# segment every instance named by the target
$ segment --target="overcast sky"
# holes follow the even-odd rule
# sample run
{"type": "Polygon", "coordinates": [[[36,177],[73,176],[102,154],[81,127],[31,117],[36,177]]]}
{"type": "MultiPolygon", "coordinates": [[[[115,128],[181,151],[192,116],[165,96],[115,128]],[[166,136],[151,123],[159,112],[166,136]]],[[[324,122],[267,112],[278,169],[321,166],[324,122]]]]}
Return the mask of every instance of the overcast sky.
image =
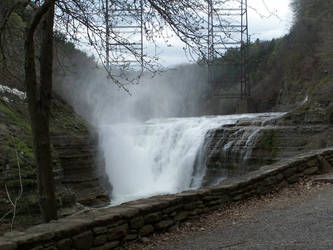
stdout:
{"type": "MultiPolygon", "coordinates": [[[[290,7],[290,2],[293,0],[248,0],[249,35],[252,42],[258,38],[261,40],[270,40],[273,38],[278,38],[288,33],[290,27],[292,22],[292,11],[290,7]]],[[[158,55],[159,59],[159,64],[165,67],[173,67],[174,65],[193,62],[193,58],[188,58],[184,53],[183,48],[184,46],[180,40],[175,36],[168,38],[169,42],[167,43],[173,45],[170,47],[163,42],[158,42],[157,47],[152,43],[144,42],[144,54],[151,56],[158,55]]],[[[92,49],[84,46],[80,47],[89,54],[96,54],[90,50],[92,49]]],[[[229,0],[233,2],[237,0],[229,0]]]]}
{"type": "MultiPolygon", "coordinates": [[[[273,38],[277,38],[282,36],[288,32],[291,25],[292,19],[292,12],[290,6],[290,0],[248,0],[248,5],[249,11],[248,15],[249,19],[249,33],[251,41],[255,41],[258,37],[261,40],[270,40],[273,38]]],[[[162,44],[160,48],[156,50],[160,53],[160,63],[164,66],[172,66],[178,64],[189,62],[189,60],[184,54],[182,49],[183,45],[181,43],[178,39],[174,38],[173,41],[172,47],[164,47],[162,44]]]]}

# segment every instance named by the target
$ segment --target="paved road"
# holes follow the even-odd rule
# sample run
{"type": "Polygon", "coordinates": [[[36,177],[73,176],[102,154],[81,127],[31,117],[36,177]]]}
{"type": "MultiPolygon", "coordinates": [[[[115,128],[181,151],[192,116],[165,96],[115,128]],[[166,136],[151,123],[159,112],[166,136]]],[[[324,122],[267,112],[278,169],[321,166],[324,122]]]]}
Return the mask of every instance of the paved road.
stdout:
{"type": "Polygon", "coordinates": [[[283,206],[274,206],[257,211],[248,218],[236,220],[231,223],[221,223],[207,230],[200,232],[189,232],[179,240],[170,240],[160,243],[158,247],[155,245],[154,249],[176,250],[177,249],[205,250],[226,249],[230,250],[239,249],[311,249],[315,250],[324,249],[333,249],[333,186],[330,185],[304,200],[300,201],[295,204],[283,206]]]}

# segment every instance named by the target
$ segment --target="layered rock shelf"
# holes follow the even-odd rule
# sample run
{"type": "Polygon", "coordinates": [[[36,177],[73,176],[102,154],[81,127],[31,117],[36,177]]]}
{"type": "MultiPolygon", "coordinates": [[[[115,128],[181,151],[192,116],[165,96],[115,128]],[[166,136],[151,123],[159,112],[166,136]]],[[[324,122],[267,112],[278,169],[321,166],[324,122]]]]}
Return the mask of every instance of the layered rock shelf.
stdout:
{"type": "Polygon", "coordinates": [[[52,138],[52,143],[57,153],[62,169],[62,174],[59,178],[58,188],[66,188],[72,192],[75,197],[75,201],[87,206],[93,206],[106,205],[109,201],[108,193],[105,189],[101,187],[100,175],[96,160],[96,142],[87,136],[81,136],[75,135],[71,136],[53,135],[52,138]]]}
{"type": "MultiPolygon", "coordinates": [[[[53,100],[50,126],[52,146],[51,145],[53,164],[53,169],[56,182],[56,196],[59,208],[65,208],[64,214],[70,213],[85,206],[101,206],[109,203],[108,191],[101,187],[101,174],[98,167],[104,165],[97,163],[96,158],[97,144],[96,140],[89,135],[88,128],[89,125],[76,115],[70,107],[59,98],[55,96],[53,100]],[[81,205],[76,206],[79,202],[81,205]]],[[[33,223],[38,223],[40,214],[37,186],[37,173],[32,146],[32,138],[30,125],[27,110],[27,104],[23,99],[24,93],[17,90],[2,86],[5,91],[4,97],[11,101],[5,102],[0,98],[0,210],[1,216],[10,214],[11,206],[6,190],[5,185],[8,189],[9,193],[15,196],[20,191],[19,165],[20,170],[23,192],[22,196],[18,205],[16,222],[19,227],[25,227],[33,223]]],[[[11,223],[8,215],[4,219],[3,224],[11,223]]],[[[0,231],[6,230],[5,226],[0,231]]]]}
{"type": "Polygon", "coordinates": [[[292,125],[276,124],[277,120],[273,120],[265,121],[264,119],[248,120],[243,119],[233,125],[227,125],[210,132],[207,137],[206,148],[206,164],[207,168],[205,177],[203,181],[204,186],[215,184],[221,179],[239,176],[258,169],[262,166],[276,162],[309,151],[309,149],[318,149],[332,146],[333,137],[330,141],[329,137],[332,137],[332,127],[330,124],[314,125],[292,125]]]}

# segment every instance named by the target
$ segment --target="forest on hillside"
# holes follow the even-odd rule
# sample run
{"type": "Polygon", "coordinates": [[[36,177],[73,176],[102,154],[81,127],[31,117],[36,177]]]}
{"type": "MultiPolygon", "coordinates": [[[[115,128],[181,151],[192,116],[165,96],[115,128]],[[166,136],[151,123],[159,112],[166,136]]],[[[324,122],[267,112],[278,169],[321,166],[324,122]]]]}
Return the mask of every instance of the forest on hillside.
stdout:
{"type": "MultiPolygon", "coordinates": [[[[256,112],[261,112],[273,110],[279,110],[288,111],[304,101],[306,97],[322,106],[326,110],[328,107],[330,115],[332,111],[331,102],[333,90],[332,78],[333,74],[333,34],[331,30],[333,25],[333,2],[322,0],[292,0],[292,6],[294,13],[294,20],[289,33],[283,37],[269,41],[260,41],[258,39],[250,44],[249,53],[249,64],[250,80],[252,87],[251,103],[254,106],[252,110],[256,112]]],[[[217,70],[218,77],[215,92],[232,92],[233,86],[229,86],[232,79],[236,78],[240,70],[239,66],[222,65],[217,70]]],[[[228,50],[224,57],[217,60],[229,62],[231,61],[238,62],[240,55],[239,50],[228,50]]],[[[236,111],[238,102],[226,100],[222,113],[232,113],[236,111]]]]}

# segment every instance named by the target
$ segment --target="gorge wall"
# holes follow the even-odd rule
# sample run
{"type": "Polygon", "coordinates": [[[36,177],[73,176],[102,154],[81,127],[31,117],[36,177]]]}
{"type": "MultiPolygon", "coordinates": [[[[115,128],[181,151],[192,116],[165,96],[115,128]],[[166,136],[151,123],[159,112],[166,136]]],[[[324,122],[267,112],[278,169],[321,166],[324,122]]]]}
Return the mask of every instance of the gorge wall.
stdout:
{"type": "MultiPolygon", "coordinates": [[[[311,150],[332,146],[333,127],[328,123],[315,124],[305,123],[296,123],[289,119],[290,114],[286,114],[274,119],[269,115],[257,115],[240,119],[236,122],[228,122],[221,127],[216,126],[206,134],[206,140],[201,157],[201,163],[206,164],[206,172],[203,182],[203,187],[215,184],[226,178],[238,176],[258,169],[262,166],[311,150]]],[[[88,125],[79,117],[59,98],[55,98],[52,109],[52,119],[51,126],[54,163],[57,185],[57,197],[59,208],[75,208],[77,203],[86,206],[99,206],[108,204],[111,187],[106,185],[108,181],[99,170],[96,160],[97,152],[97,146],[96,136],[89,136],[88,125]]],[[[20,186],[15,151],[18,151],[21,166],[24,194],[19,204],[17,225],[24,225],[20,218],[30,224],[32,223],[24,218],[39,216],[39,211],[36,180],[36,171],[33,161],[33,155],[31,145],[31,134],[26,111],[26,102],[13,94],[1,97],[11,100],[0,100],[0,139],[1,143],[0,149],[3,153],[0,158],[2,178],[0,180],[1,188],[1,214],[5,214],[11,209],[4,186],[6,184],[10,192],[14,194],[18,191],[20,186]]],[[[69,214],[76,211],[72,209],[64,213],[69,214]]],[[[190,137],[189,142],[194,140],[190,137]]],[[[191,126],[190,122],[187,126],[191,126]]]]}
{"type": "MultiPolygon", "coordinates": [[[[27,105],[24,99],[24,93],[7,87],[0,88],[0,171],[1,175],[0,182],[0,216],[9,215],[2,220],[0,231],[6,231],[10,225],[11,206],[7,196],[6,186],[10,195],[15,198],[20,190],[20,174],[22,179],[23,194],[18,203],[16,221],[15,226],[23,228],[29,225],[40,222],[40,213],[38,200],[36,167],[34,161],[34,157],[32,149],[31,132],[27,110],[27,105]]],[[[102,188],[99,180],[100,175],[96,166],[96,140],[91,136],[86,123],[72,111],[72,109],[59,98],[55,96],[52,107],[51,122],[51,130],[53,165],[56,183],[56,196],[59,208],[72,208],[70,211],[72,212],[79,208],[76,203],[87,206],[93,206],[104,205],[109,202],[109,197],[107,191],[102,188]]]]}
{"type": "Polygon", "coordinates": [[[244,119],[233,125],[227,125],[215,130],[211,132],[208,138],[206,157],[206,163],[207,169],[203,185],[207,186],[218,182],[222,177],[227,178],[241,175],[260,168],[261,166],[273,163],[315,149],[319,149],[333,146],[333,128],[329,123],[315,124],[303,124],[305,123],[295,124],[284,122],[290,114],[284,114],[280,118],[268,120],[263,117],[262,119],[248,120],[244,119]]]}

